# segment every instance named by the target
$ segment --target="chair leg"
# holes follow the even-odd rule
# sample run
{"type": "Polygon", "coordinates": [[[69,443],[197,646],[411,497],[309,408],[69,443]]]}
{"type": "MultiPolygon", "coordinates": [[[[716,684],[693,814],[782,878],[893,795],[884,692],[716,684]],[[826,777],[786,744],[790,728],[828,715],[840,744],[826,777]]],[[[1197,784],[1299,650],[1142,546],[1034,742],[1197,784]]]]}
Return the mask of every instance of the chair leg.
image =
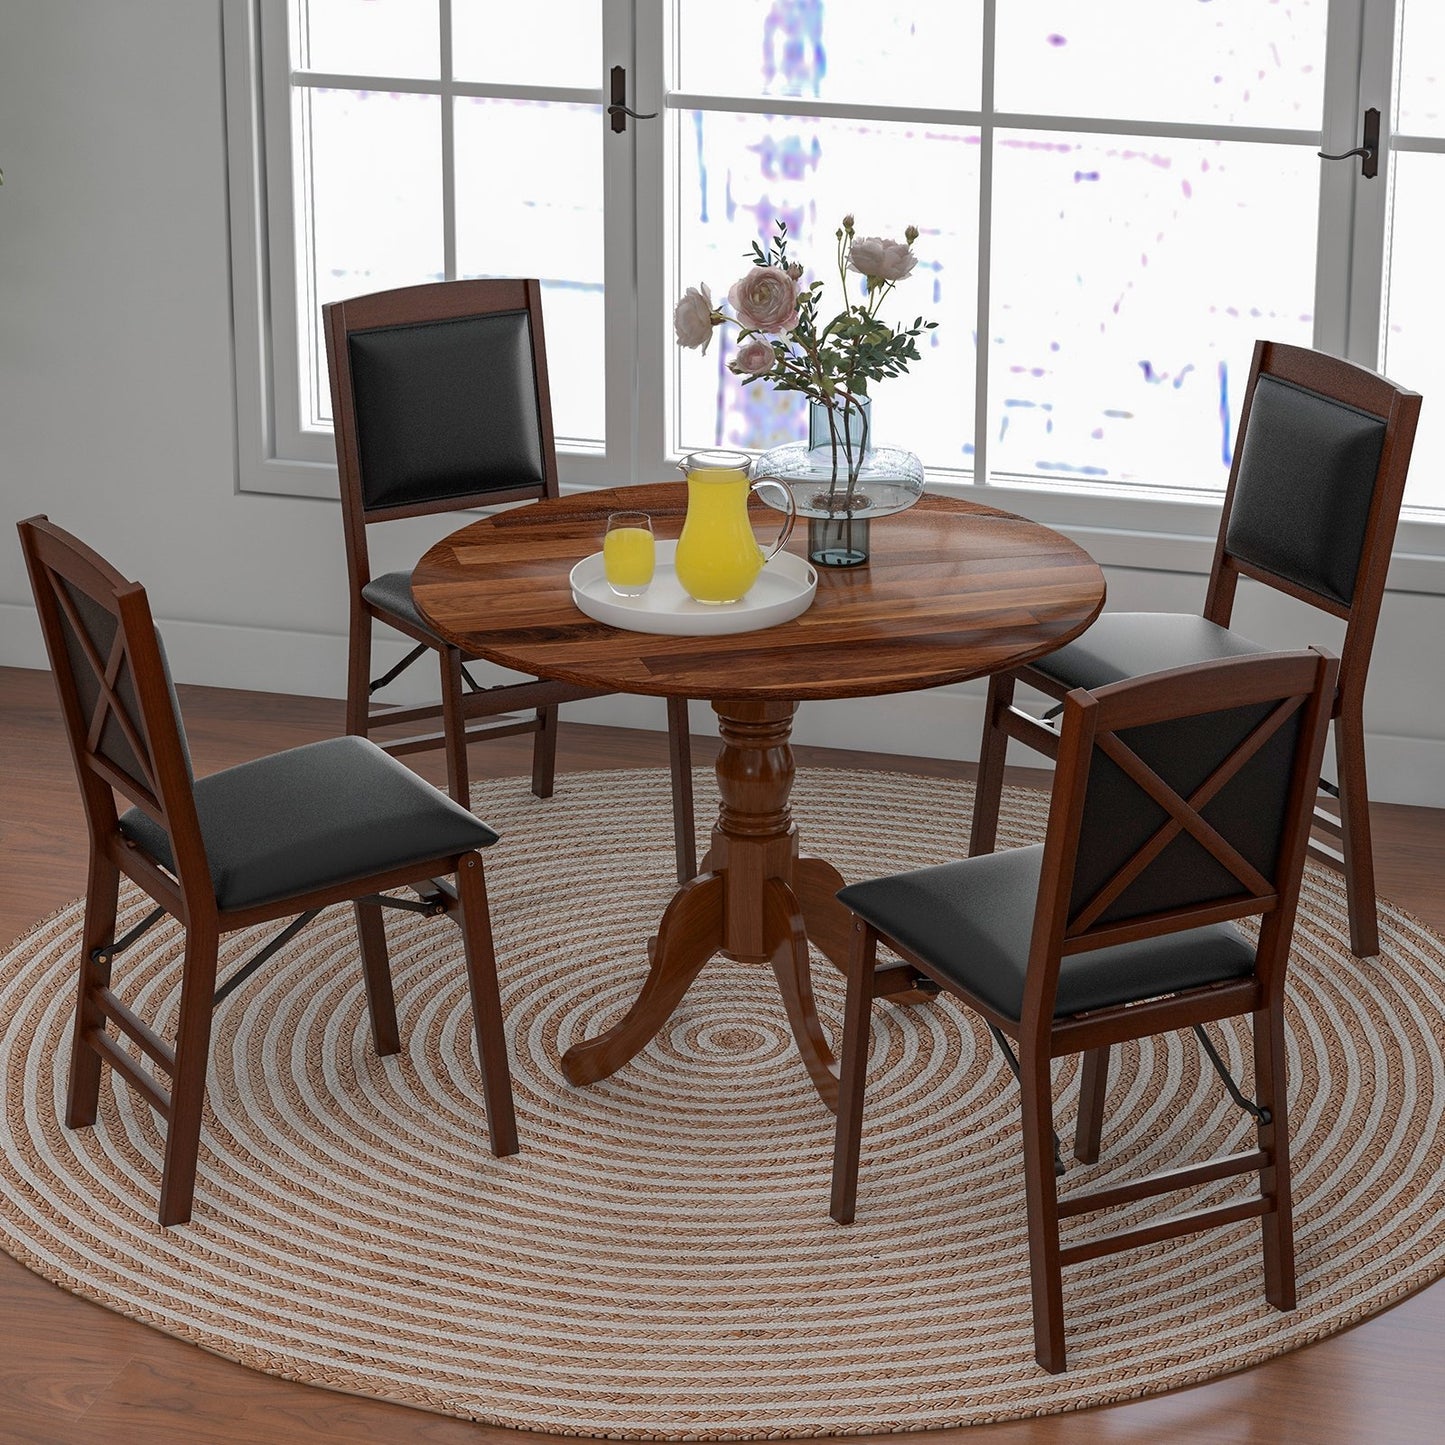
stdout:
{"type": "Polygon", "coordinates": [[[670,697],[667,701],[669,753],[677,878],[679,884],[686,882],[697,874],[693,788],[688,703],[686,699],[670,697]]]}
{"type": "Polygon", "coordinates": [[[863,920],[855,915],[848,967],[830,1208],[831,1217],[841,1225],[854,1220],[864,1098],[870,1039],[874,975],[876,967],[877,932],[863,920]]]}
{"type": "Polygon", "coordinates": [[[1074,1155],[1080,1163],[1096,1163],[1099,1156],[1103,1118],[1110,1060],[1110,1049],[1108,1045],[1086,1052],[1082,1055],[1079,1101],[1074,1144],[1074,1155]]]}
{"type": "Polygon", "coordinates": [[[1267,1300],[1279,1310],[1292,1310],[1296,1304],[1295,1256],[1292,1217],[1292,1186],[1287,1109],[1286,1049],[1282,1007],[1259,1010],[1253,1017],[1256,1103],[1270,1114],[1270,1123],[1258,1125],[1259,1146],[1272,1162],[1259,1171],[1261,1193],[1274,1201],[1272,1210],[1261,1217],[1262,1240],[1267,1300]]]}
{"type": "Polygon", "coordinates": [[[353,904],[368,1001],[373,1043],[378,1056],[395,1055],[401,1048],[384,922],[384,910],[380,904],[359,902],[353,904]]]}
{"type": "Polygon", "coordinates": [[[370,709],[370,681],[371,617],[358,606],[354,606],[351,613],[349,633],[346,708],[346,728],[349,735],[366,737],[368,733],[370,709]]]}
{"type": "Polygon", "coordinates": [[[183,1224],[191,1218],[210,1043],[213,995],[217,968],[218,933],[213,923],[197,919],[188,926],[185,949],[184,970],[175,1049],[175,1069],[170,1092],[171,1108],[167,1125],[158,1219],[162,1227],[183,1224]]]}
{"type": "Polygon", "coordinates": [[[111,964],[94,962],[92,953],[115,942],[119,873],[112,863],[92,851],[86,893],[86,905],[79,963],[65,1124],[72,1129],[94,1125],[97,1116],[102,1064],[101,1054],[88,1042],[87,1032],[103,1030],[106,1020],[95,1000],[95,990],[110,985],[111,964]]]}
{"type": "Polygon", "coordinates": [[[1014,674],[1000,673],[990,677],[975,787],[974,806],[969,842],[969,856],[991,853],[995,848],[1008,741],[1008,737],[996,720],[1012,702],[1016,681],[1014,674]]]}
{"type": "Polygon", "coordinates": [[[444,741],[450,796],[463,807],[470,808],[469,782],[466,737],[466,722],[462,705],[462,661],[460,653],[456,648],[448,646],[439,650],[444,741]]]}
{"type": "Polygon", "coordinates": [[[492,1154],[500,1158],[517,1152],[518,1144],[514,1105],[491,925],[482,861],[476,852],[463,855],[456,874],[469,984],[492,1154]]]}
{"type": "Polygon", "coordinates": [[[1362,713],[1348,705],[1334,721],[1335,747],[1340,799],[1343,869],[1346,883],[1351,950],[1356,957],[1371,957],[1379,954],[1379,941],[1362,713]]]}
{"type": "Polygon", "coordinates": [[[555,704],[536,709],[537,731],[534,739],[533,762],[531,792],[539,798],[550,798],[554,791],[556,764],[558,709],[555,704]]]}
{"type": "Polygon", "coordinates": [[[1047,1056],[1021,1042],[1020,1063],[1022,1125],[1032,1301],[1036,1360],[1050,1374],[1065,1370],[1065,1349],[1057,1190],[1055,1171],[1050,1062],[1047,1056]]]}

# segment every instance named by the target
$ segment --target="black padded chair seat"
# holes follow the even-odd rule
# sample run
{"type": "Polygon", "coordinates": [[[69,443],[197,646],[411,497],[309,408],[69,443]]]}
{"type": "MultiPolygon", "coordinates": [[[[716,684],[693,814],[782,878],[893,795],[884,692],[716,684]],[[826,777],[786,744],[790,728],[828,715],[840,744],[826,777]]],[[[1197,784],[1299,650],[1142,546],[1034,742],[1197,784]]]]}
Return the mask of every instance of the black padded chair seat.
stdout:
{"type": "MultiPolygon", "coordinates": [[[[434,857],[449,856],[495,843],[498,834],[367,739],[345,736],[291,749],[210,775],[194,783],[195,803],[218,905],[224,910],[240,909],[366,877],[434,857]]],[[[119,821],[120,830],[166,869],[175,871],[165,830],[138,809],[131,809],[119,821]]]]}
{"type": "Polygon", "coordinates": [[[1032,669],[1070,688],[1096,688],[1107,684],[1181,666],[1269,651],[1266,647],[1194,614],[1105,612],[1077,640],[1029,664],[1032,669]]]}
{"type": "Polygon", "coordinates": [[[381,610],[392,614],[429,633],[433,631],[418,612],[412,593],[410,574],[405,572],[393,572],[373,579],[362,588],[362,595],[367,601],[381,610]]]}
{"type": "MultiPolygon", "coordinates": [[[[846,887],[837,898],[883,933],[904,945],[1004,1016],[1017,1021],[1020,1016],[1043,849],[1038,845],[977,856],[959,862],[893,875],[846,887]]],[[[1055,1018],[1251,975],[1255,950],[1234,925],[1222,923],[1065,957],[1061,963],[1055,1018]]]]}

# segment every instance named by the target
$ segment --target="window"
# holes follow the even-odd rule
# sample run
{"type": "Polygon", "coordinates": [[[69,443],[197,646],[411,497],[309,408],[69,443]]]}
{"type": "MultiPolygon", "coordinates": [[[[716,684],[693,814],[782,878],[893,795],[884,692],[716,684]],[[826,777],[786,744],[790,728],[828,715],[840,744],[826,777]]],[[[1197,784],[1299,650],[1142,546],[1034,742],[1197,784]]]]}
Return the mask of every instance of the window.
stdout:
{"type": "MultiPolygon", "coordinates": [[[[717,26],[702,7],[678,6],[679,112],[675,123],[677,248],[684,279],[733,276],[751,239],[782,213],[806,257],[831,257],[833,228],[848,210],[867,228],[919,225],[921,267],[891,300],[941,320],[924,362],[873,399],[879,440],[906,440],[930,468],[1008,483],[1223,491],[1238,397],[1256,335],[1309,344],[1312,338],[1326,27],[1326,0],[1262,7],[1254,0],[1119,0],[1091,8],[1056,0],[916,2],[879,26],[876,7],[860,4],[790,5],[755,0],[733,7],[735,44],[720,58],[710,43],[717,26]]],[[[716,401],[684,375],[679,440],[766,445],[798,435],[800,419],[755,384],[743,389],[726,370],[726,345],[716,359],[716,401]]]]}
{"type": "MultiPolygon", "coordinates": [[[[1078,527],[1208,536],[1227,475],[1245,372],[1256,336],[1323,346],[1445,398],[1445,364],[1433,342],[1445,317],[1431,268],[1445,190],[1445,12],[1428,0],[1120,0],[1087,8],[1065,0],[926,0],[882,9],[858,0],[554,0],[541,27],[534,11],[450,0],[225,0],[236,232],[243,487],[328,495],[329,405],[318,308],[331,297],[438,277],[526,273],[542,277],[564,481],[583,485],[662,475],[681,451],[719,442],[759,449],[802,434],[801,402],[731,376],[728,334],[703,357],[672,344],[669,312],[683,287],[705,279],[718,293],[742,272],[750,245],[785,219],[799,257],[823,270],[844,211],[870,234],[920,227],[918,270],[891,298],[886,320],[937,319],[922,362],[874,396],[877,435],[921,452],[933,485],[986,485],[1003,505],[1078,527]],[[1357,159],[1321,163],[1316,152],[1356,147],[1366,106],[1385,113],[1381,178],[1364,179],[1357,159]],[[658,116],[613,132],[606,115],[613,66],[625,69],[628,106],[658,116]]],[[[1445,424],[1427,402],[1407,502],[1418,522],[1406,550],[1435,553],[1445,509],[1445,424]]]]}
{"type": "Polygon", "coordinates": [[[290,5],[263,2],[252,8],[250,39],[266,77],[257,113],[266,146],[271,356],[269,450],[273,456],[329,464],[332,454],[330,399],[320,315],[323,304],[347,295],[456,276],[533,273],[542,279],[551,343],[555,427],[562,445],[575,452],[601,451],[605,432],[605,395],[587,363],[604,352],[604,206],[601,91],[602,12],[594,0],[550,0],[551,27],[535,26],[530,12],[466,0],[293,0],[290,5]]]}
{"type": "Polygon", "coordinates": [[[1383,267],[1363,283],[1384,277],[1377,366],[1426,396],[1412,461],[1406,503],[1445,514],[1445,362],[1438,339],[1445,333],[1445,290],[1439,281],[1439,238],[1445,227],[1445,7],[1427,0],[1401,0],[1394,66],[1394,116],[1391,128],[1383,267]]]}

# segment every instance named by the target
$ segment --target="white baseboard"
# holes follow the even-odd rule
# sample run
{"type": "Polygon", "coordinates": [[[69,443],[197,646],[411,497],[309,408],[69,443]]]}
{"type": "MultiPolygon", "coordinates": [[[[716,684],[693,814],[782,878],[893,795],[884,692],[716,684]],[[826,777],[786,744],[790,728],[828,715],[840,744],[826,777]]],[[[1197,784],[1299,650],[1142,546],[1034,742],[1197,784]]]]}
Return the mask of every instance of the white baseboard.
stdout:
{"type": "MultiPolygon", "coordinates": [[[[160,624],[174,676],[182,683],[340,699],[345,693],[346,641],[337,635],[161,619],[160,624]]],[[[792,732],[794,742],[833,748],[972,761],[976,758],[986,693],[983,681],[881,697],[803,703],[792,732]]],[[[1445,739],[1367,733],[1370,794],[1377,801],[1445,808],[1445,739]]],[[[666,725],[665,707],[659,698],[620,694],[567,704],[562,711],[567,721],[662,731],[666,725]]],[[[0,603],[0,666],[40,669],[48,667],[33,607],[0,603]]],[[[435,672],[422,661],[386,696],[400,703],[432,697],[435,672]]],[[[706,702],[694,702],[689,709],[693,732],[715,735],[715,718],[706,702]]],[[[405,655],[405,645],[378,636],[375,651],[377,666],[389,666],[405,655]]],[[[1028,767],[1047,767],[1046,759],[1012,743],[1008,761],[1028,767]]],[[[481,663],[475,671],[480,681],[503,679],[509,674],[481,663]]]]}

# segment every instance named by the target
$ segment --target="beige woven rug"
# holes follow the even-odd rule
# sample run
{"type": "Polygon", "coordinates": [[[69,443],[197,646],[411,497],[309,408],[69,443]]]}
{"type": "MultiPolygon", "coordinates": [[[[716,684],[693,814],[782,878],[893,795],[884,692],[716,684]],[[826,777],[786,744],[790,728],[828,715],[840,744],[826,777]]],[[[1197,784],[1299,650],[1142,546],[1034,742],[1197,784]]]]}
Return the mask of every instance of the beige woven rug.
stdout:
{"type": "MultiPolygon", "coordinates": [[[[480,786],[476,806],[504,837],[487,859],[513,1055],[522,1152],[501,1162],[488,1154],[457,933],[449,923],[395,914],[389,922],[405,1051],[382,1063],[372,1055],[348,909],[327,912],[219,1010],[194,1223],[165,1232],[154,1224],[160,1138],[152,1113],[122,1086],[106,1083],[99,1127],[74,1134],[60,1126],[78,903],[14,944],[0,967],[0,1040],[6,1093],[0,1243],[35,1271],[92,1300],[262,1371],[507,1426],[627,1438],[720,1439],[912,1430],[1068,1410],[1198,1382],[1320,1338],[1381,1309],[1445,1271],[1442,1025],[1445,943],[1394,907],[1382,907],[1382,958],[1363,967],[1346,950],[1342,891],[1331,875],[1310,871],[1292,973],[1291,1070],[1300,1306],[1287,1316],[1265,1304],[1255,1225],[1102,1260],[1065,1273],[1069,1373],[1051,1378],[1033,1364],[1014,1084],[978,1024],[950,1003],[876,1010],[857,1224],[844,1230],[827,1219],[832,1124],[797,1061],[771,973],[718,960],[707,967],[662,1035],[613,1078],[578,1091],[558,1071],[559,1050],[624,1010],[643,976],[645,943],[673,887],[665,773],[569,774],[544,804],[517,779],[480,786]]],[[[967,785],[886,773],[800,771],[793,799],[807,849],[830,857],[849,879],[948,858],[967,834],[967,785]]],[[[1114,1075],[1101,1166],[1071,1165],[1064,1181],[1149,1171],[1248,1137],[1242,1120],[1187,1035],[1137,1050],[1114,1075]]],[[[165,1014],[175,1006],[179,930],[154,931],[122,959],[121,990],[165,1014]]],[[[1042,830],[1043,795],[1010,795],[1005,841],[1026,842],[1042,830]]],[[[835,1029],[842,996],[836,972],[819,962],[820,1009],[835,1029]]],[[[1059,1074],[1058,1130],[1071,1137],[1074,1082],[1059,1074]]],[[[1236,1076],[1248,1074],[1246,1046],[1229,1035],[1236,1076]]],[[[699,774],[699,817],[709,817],[712,777],[699,774]]],[[[236,936],[228,947],[238,960],[259,942],[236,936]]]]}

